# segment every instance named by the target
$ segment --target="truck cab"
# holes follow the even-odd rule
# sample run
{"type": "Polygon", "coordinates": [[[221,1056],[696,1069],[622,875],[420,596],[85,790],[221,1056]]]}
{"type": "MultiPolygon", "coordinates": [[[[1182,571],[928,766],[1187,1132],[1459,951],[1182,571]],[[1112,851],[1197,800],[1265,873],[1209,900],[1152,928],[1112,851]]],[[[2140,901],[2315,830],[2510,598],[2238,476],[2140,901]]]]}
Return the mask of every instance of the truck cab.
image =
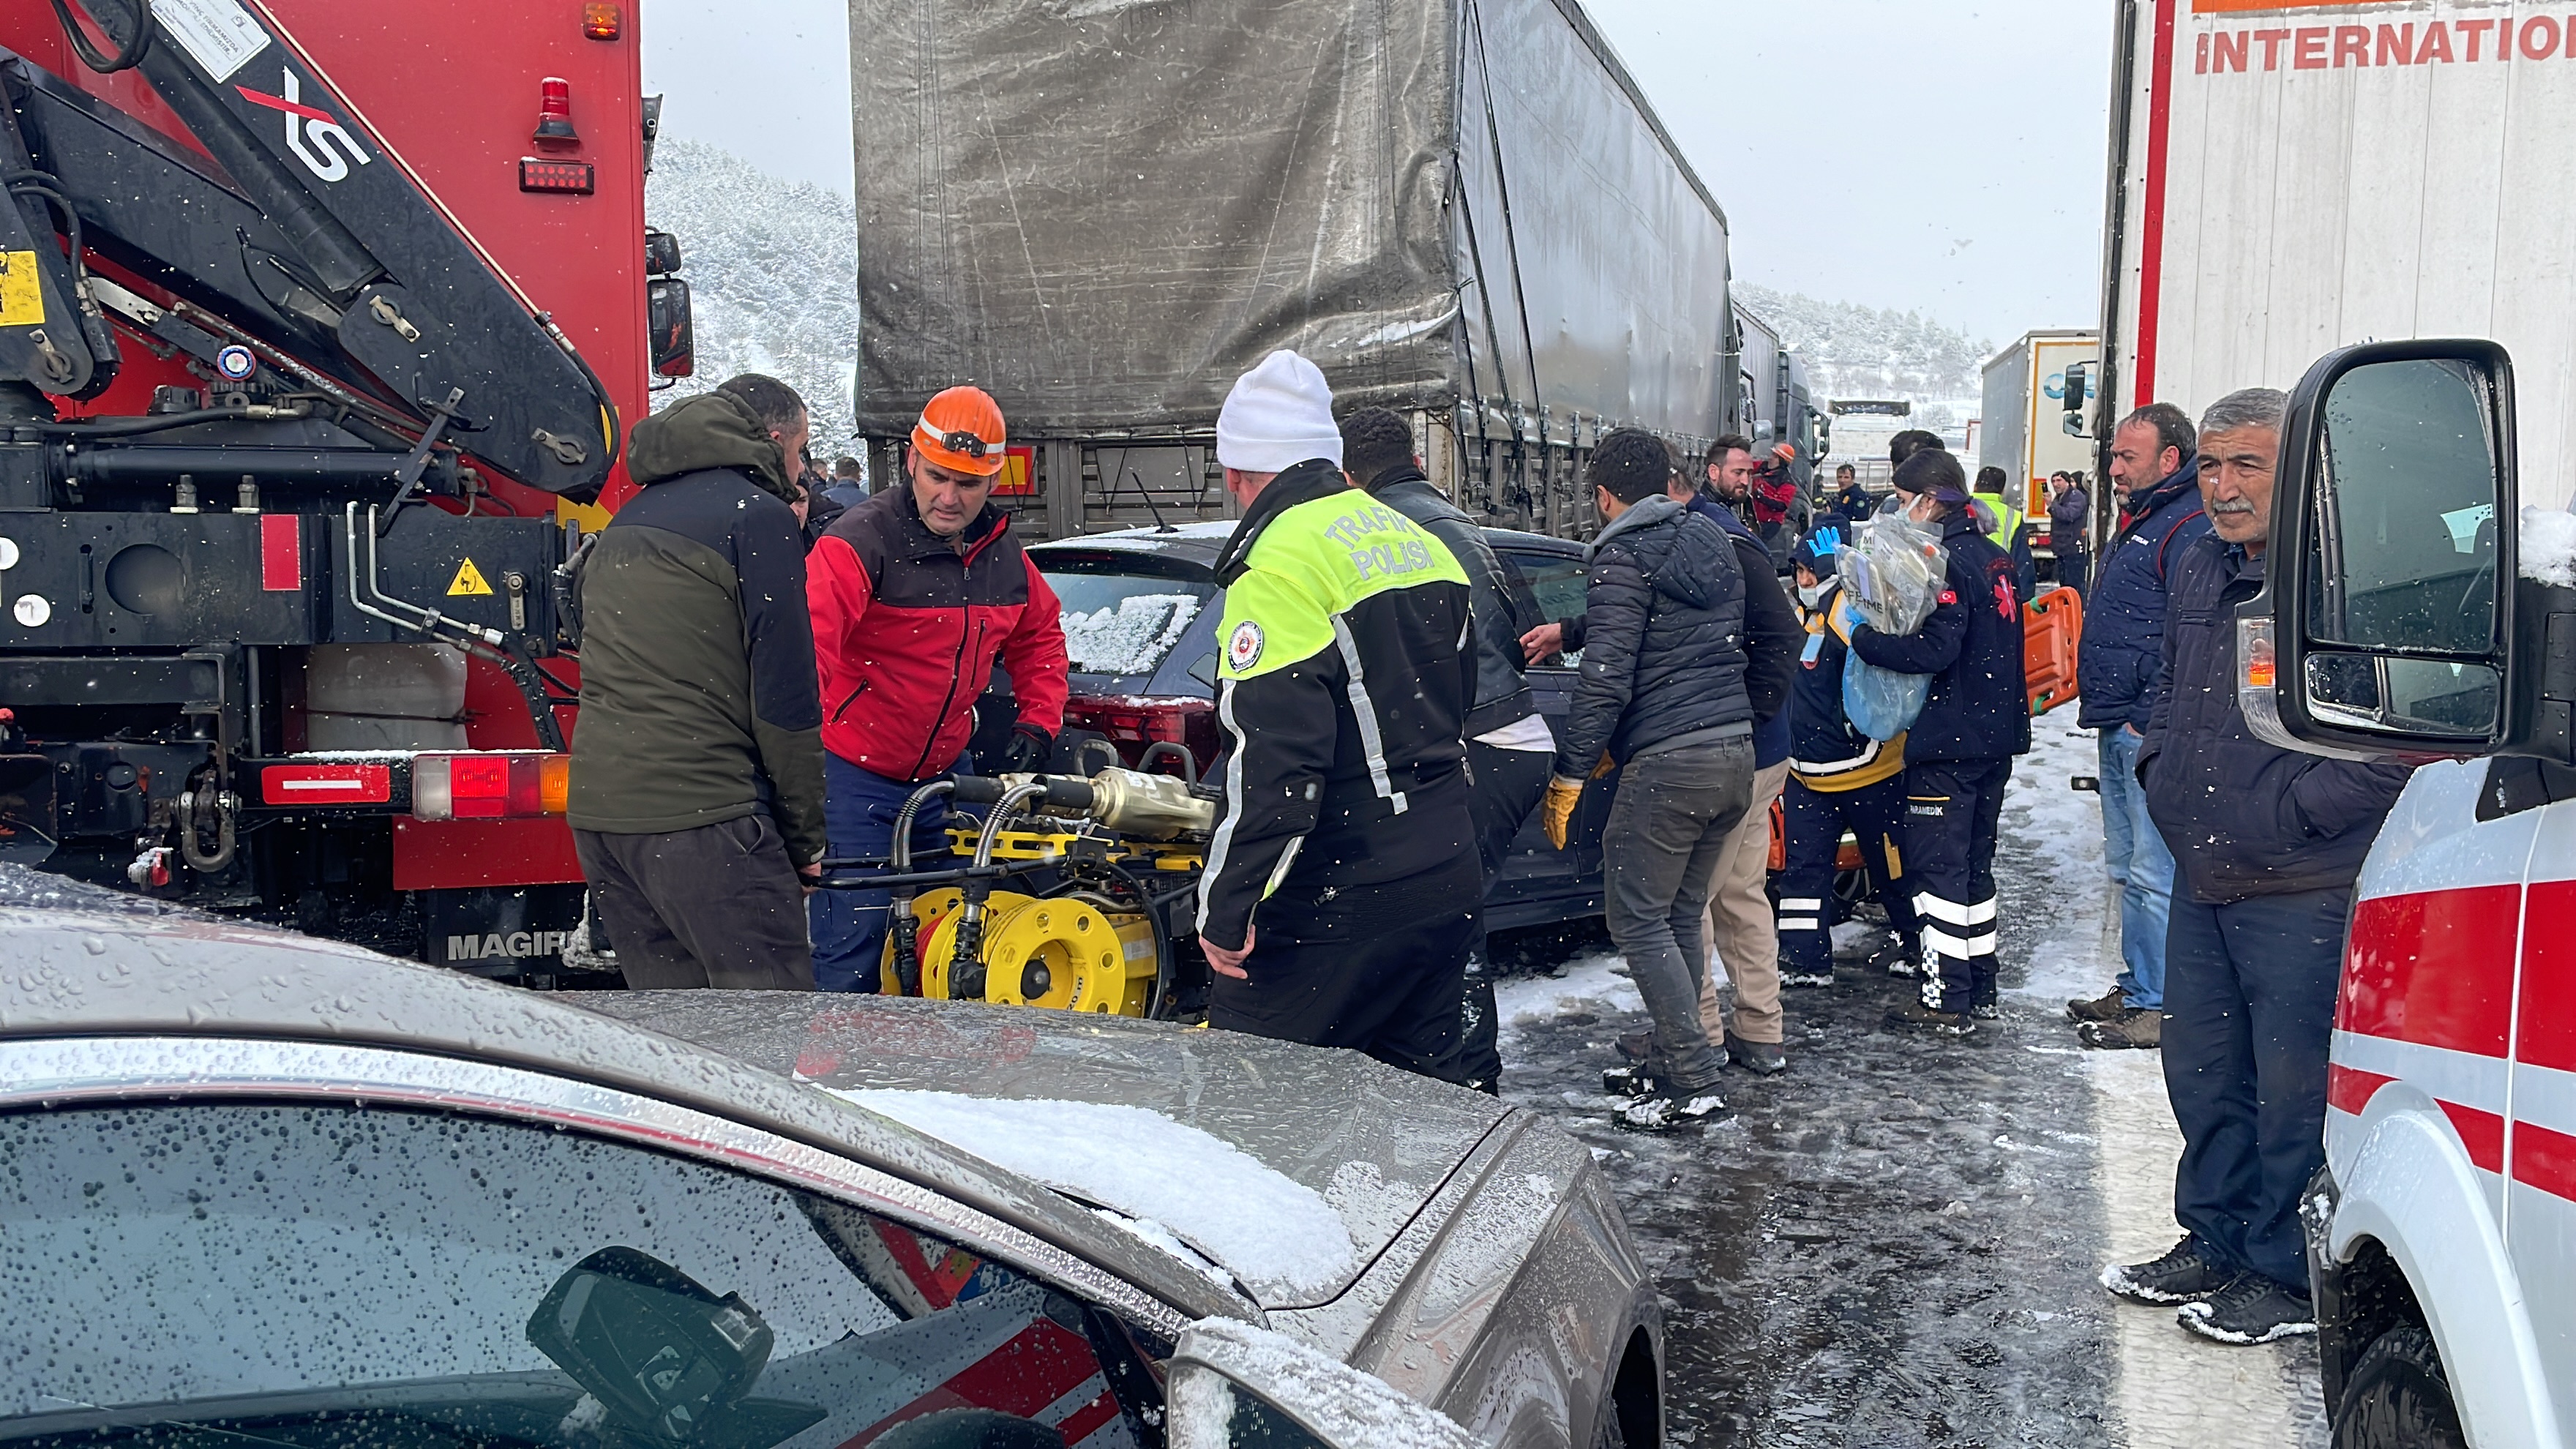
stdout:
{"type": "Polygon", "coordinates": [[[2348,932],[2329,1069],[2326,1162],[2302,1209],[2319,1327],[2324,1394],[2338,1445],[2561,1446],[2576,1435],[2576,1123],[2576,741],[2576,524],[2518,503],[2511,360],[2492,341],[2413,341],[2346,347],[2317,362],[2293,394],[2282,443],[2264,592],[2237,615],[2239,697],[2258,733],[2294,749],[2419,763],[2364,867],[2348,932]]]}

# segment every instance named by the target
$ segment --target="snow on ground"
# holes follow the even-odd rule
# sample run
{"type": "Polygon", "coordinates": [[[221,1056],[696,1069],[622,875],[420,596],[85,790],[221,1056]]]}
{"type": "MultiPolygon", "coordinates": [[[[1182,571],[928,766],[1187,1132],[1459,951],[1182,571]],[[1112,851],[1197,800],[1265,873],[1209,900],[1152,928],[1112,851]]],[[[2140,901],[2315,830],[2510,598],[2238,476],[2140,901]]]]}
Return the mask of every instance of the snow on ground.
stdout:
{"type": "Polygon", "coordinates": [[[1016,1173],[1139,1220],[1128,1228],[1144,1240],[1169,1250],[1168,1236],[1195,1251],[1181,1259],[1203,1273],[1202,1253],[1253,1287],[1313,1295],[1339,1286],[1355,1264],[1355,1252],[1347,1228],[1323,1197],[1218,1138],[1146,1108],[1111,1104],[990,1099],[930,1091],[860,1090],[834,1094],[1016,1173]]]}
{"type": "Polygon", "coordinates": [[[1061,619],[1071,666],[1075,671],[1121,675],[1147,673],[1157,668],[1200,612],[1201,599],[1189,593],[1132,595],[1119,600],[1116,606],[1087,613],[1066,611],[1061,619]]]}
{"type": "MultiPolygon", "coordinates": [[[[2099,793],[2070,789],[2071,777],[2099,775],[2095,735],[2077,727],[2071,703],[2033,721],[2033,751],[2018,762],[2007,794],[2002,831],[2042,866],[2001,883],[2002,909],[2038,922],[2025,976],[2005,994],[2030,1010],[2054,1015],[2071,999],[2100,995],[2121,968],[2116,904],[2104,862],[2099,793]]],[[[2316,1444],[2324,1441],[2322,1404],[2311,1352],[2303,1345],[2258,1352],[2213,1349],[2178,1329],[2170,1311],[2122,1303],[2114,1308],[2116,1407],[2130,1446],[2316,1444]]],[[[2028,1050],[2081,1056],[2096,1131],[2095,1183],[2103,1217],[2103,1260],[2137,1263],[2161,1254],[2181,1235],[2170,1208],[2181,1141],[2165,1091],[2160,1055],[2146,1052],[2084,1052],[2068,1030],[2062,1044],[2028,1050]]]]}
{"type": "Polygon", "coordinates": [[[2000,910],[2041,923],[2025,976],[2006,992],[2042,1010],[2058,1010],[2070,999],[2100,996],[2117,970],[2117,924],[2109,905],[2099,793],[2070,789],[2071,778],[2099,774],[2094,733],[2076,727],[2077,710],[2071,703],[2033,720],[2033,750],[2016,762],[2006,798],[2000,831],[2047,865],[2040,878],[1999,881],[2000,910]]]}
{"type": "MultiPolygon", "coordinates": [[[[2114,1301],[2090,1282],[2099,1264],[2153,1258],[2180,1236],[2170,1206],[2180,1144],[2154,1052],[2088,1053],[2062,1015],[2067,999],[2099,995],[2119,969],[2116,913],[2103,859],[2099,794],[2071,789],[2070,779],[2099,773],[2094,741],[2067,706],[2039,718],[2006,797],[1997,867],[2004,940],[2005,1015],[1968,1050],[1884,1034],[1874,1014],[1902,994],[1874,973],[1787,995],[1792,1071],[1768,1081],[1730,1072],[1725,1089],[1738,1114],[1693,1136],[1646,1138],[1609,1129],[1592,1074],[1615,1058],[1612,1037],[1647,1025],[1622,957],[1588,947],[1550,975],[1497,982],[1507,1095],[1583,1137],[1618,1187],[1633,1231],[1665,1286],[1675,1325],[1676,1442],[1759,1443],[1852,1444],[1851,1430],[1884,1412],[1967,1414],[1981,1393],[2023,1400],[2025,1442],[2074,1442],[2030,1426],[2062,1413],[2093,1428],[2087,1441],[2143,1449],[2325,1444],[2312,1342],[2226,1350],[2184,1333],[2170,1312],[2114,1301]],[[1957,1402],[1911,1380],[1910,1360],[1873,1361],[1882,1337],[1920,1354],[1958,1356],[1944,1380],[1964,1378],[1957,1402]],[[1926,1245],[1923,1262],[1882,1274],[1870,1264],[1926,1245]],[[1970,1238],[1967,1251],[1938,1248],[1948,1234],[1970,1238]],[[1909,1285],[1894,1307],[1883,1282],[1909,1285]],[[1981,1257],[2009,1237],[2017,1251],[1981,1257]]],[[[1859,945],[1876,928],[1856,921],[1835,928],[1837,946],[1859,945]]]]}
{"type": "Polygon", "coordinates": [[[1509,978],[1496,983],[1498,1039],[1507,1055],[1517,1043],[1522,1027],[1561,1020],[1581,1014],[1600,1016],[1644,1011],[1642,999],[1629,977],[1625,957],[1614,952],[1583,956],[1566,964],[1558,975],[1509,978]]]}

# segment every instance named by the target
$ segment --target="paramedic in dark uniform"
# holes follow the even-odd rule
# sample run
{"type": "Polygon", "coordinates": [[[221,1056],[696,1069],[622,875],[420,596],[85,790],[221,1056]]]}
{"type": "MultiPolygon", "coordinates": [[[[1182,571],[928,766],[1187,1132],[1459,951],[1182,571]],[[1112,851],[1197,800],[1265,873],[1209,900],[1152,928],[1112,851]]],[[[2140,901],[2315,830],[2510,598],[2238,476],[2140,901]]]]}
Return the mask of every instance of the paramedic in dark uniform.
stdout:
{"type": "Polygon", "coordinates": [[[1898,468],[1895,487],[1913,500],[1908,517],[1938,530],[1948,551],[1947,574],[1937,606],[1921,627],[1907,636],[1888,635],[1867,625],[1849,598],[1838,603],[1831,624],[1863,661],[1896,672],[1931,676],[1928,695],[1907,737],[1906,807],[1903,852],[1906,874],[1914,880],[1922,946],[1920,999],[1897,1010],[1897,1023],[1961,1037],[1997,1014],[1996,893],[1992,868],[2002,802],[2014,758],[2030,749],[2031,729],[2025,677],[2022,606],[2014,560],[1982,532],[1959,462],[1945,451],[1926,448],[1898,468]]]}

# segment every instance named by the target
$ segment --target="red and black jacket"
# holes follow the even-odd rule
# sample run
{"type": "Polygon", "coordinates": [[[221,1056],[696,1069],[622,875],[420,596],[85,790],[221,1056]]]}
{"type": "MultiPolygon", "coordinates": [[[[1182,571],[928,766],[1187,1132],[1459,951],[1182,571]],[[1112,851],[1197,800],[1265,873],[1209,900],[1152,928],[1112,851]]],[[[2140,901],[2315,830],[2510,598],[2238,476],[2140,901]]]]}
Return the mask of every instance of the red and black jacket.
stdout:
{"type": "Polygon", "coordinates": [[[925,780],[948,772],[973,733],[972,709],[997,659],[1009,670],[1021,722],[1059,733],[1067,694],[1067,654],[1057,597],[1008,529],[1007,517],[990,505],[967,527],[962,549],[932,533],[920,519],[909,487],[898,483],[840,516],[807,559],[808,591],[825,717],[821,740],[829,751],[875,774],[901,781],[925,780]]]}

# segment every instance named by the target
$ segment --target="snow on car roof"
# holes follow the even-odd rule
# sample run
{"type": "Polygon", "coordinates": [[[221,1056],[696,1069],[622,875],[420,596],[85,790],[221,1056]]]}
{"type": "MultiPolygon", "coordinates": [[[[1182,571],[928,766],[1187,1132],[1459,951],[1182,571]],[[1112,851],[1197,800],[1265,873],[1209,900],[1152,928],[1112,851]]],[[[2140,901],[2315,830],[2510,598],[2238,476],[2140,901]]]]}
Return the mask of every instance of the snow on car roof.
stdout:
{"type": "Polygon", "coordinates": [[[1225,1141],[1149,1108],[1089,1102],[978,1098],[935,1090],[837,1090],[834,1094],[1013,1172],[1138,1220],[1136,1235],[1168,1252],[1179,1243],[1222,1266],[1248,1284],[1307,1295],[1338,1286],[1356,1263],[1354,1244],[1342,1218],[1319,1194],[1225,1141]]]}
{"type": "Polygon", "coordinates": [[[1167,530],[1144,526],[1102,533],[1066,537],[1031,546],[1037,549],[1089,546],[1117,549],[1154,550],[1175,541],[1186,541],[1221,544],[1230,537],[1236,525],[1233,520],[1214,520],[1176,525],[1167,530]]]}

